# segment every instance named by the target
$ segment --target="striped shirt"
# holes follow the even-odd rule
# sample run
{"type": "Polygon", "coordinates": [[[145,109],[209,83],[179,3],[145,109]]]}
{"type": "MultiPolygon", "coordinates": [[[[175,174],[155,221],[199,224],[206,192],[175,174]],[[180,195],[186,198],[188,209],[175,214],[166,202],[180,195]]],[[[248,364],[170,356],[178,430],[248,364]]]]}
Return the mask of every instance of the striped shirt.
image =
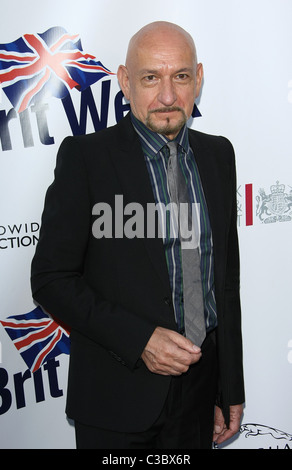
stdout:
{"type": "MultiPolygon", "coordinates": [[[[207,332],[215,328],[217,324],[217,319],[214,286],[213,252],[211,228],[206,203],[194,154],[189,144],[187,125],[185,125],[181,130],[175,140],[178,145],[178,155],[180,166],[188,186],[190,202],[200,204],[200,241],[199,248],[201,259],[201,271],[206,327],[207,332]]],[[[156,204],[162,204],[166,206],[170,203],[170,198],[167,180],[167,167],[168,153],[164,147],[169,140],[164,136],[151,131],[131,113],[131,117],[133,125],[140,138],[141,144],[149,174],[156,204]]],[[[176,321],[179,332],[184,333],[183,284],[181,258],[181,245],[178,237],[173,237],[168,224],[166,230],[162,232],[166,259],[168,270],[176,321]]]]}

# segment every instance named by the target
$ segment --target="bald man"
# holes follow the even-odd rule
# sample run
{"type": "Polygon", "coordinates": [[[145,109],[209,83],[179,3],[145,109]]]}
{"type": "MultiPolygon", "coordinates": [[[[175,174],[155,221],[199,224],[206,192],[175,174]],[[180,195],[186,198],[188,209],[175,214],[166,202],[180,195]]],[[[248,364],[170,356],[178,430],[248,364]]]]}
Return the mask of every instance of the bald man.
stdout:
{"type": "Polygon", "coordinates": [[[131,112],[115,126],[90,135],[66,138],[59,149],[54,181],[47,191],[40,238],[32,264],[32,288],[34,300],[71,328],[71,349],[66,412],[75,422],[77,448],[111,449],[190,449],[211,448],[213,440],[222,443],[238,431],[244,400],[239,284],[239,261],[236,225],[236,193],[234,152],[228,139],[203,134],[186,128],[204,77],[202,64],[198,64],[193,38],[179,26],[165,22],[155,22],[142,28],[130,41],[125,65],[118,67],[118,79],[122,90],[131,107],[131,112]],[[180,167],[184,176],[190,202],[200,205],[199,243],[205,336],[203,344],[196,344],[187,337],[185,326],[183,275],[180,237],[159,229],[161,221],[156,219],[155,236],[151,231],[153,219],[149,220],[149,207],[168,207],[171,197],[167,170],[169,157],[168,142],[176,142],[180,167]]]}

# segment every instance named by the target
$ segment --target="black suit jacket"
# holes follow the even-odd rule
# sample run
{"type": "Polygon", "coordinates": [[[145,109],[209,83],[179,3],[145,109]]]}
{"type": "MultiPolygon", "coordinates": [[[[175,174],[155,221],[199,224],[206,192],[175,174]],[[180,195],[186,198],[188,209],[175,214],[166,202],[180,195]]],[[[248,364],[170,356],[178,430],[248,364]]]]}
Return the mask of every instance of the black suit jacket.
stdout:
{"type": "MultiPolygon", "coordinates": [[[[97,216],[92,213],[93,206],[99,202],[107,203],[112,209],[114,233],[115,195],[122,195],[124,205],[136,201],[146,209],[147,203],[155,203],[139,139],[133,128],[128,115],[115,126],[90,135],[66,138],[59,149],[54,181],[47,192],[39,241],[32,264],[32,289],[34,299],[49,312],[71,327],[71,347],[67,403],[67,415],[81,422],[119,431],[142,431],[152,424],[159,414],[168,392],[170,377],[150,373],[139,357],[157,325],[176,330],[163,243],[161,238],[94,238],[92,227],[97,216]]],[[[239,287],[239,267],[236,222],[236,191],[234,153],[231,144],[224,138],[211,136],[190,130],[189,138],[196,157],[207,202],[213,235],[215,272],[215,285],[218,314],[217,340],[220,369],[219,395],[224,409],[244,401],[242,365],[239,287]]]]}

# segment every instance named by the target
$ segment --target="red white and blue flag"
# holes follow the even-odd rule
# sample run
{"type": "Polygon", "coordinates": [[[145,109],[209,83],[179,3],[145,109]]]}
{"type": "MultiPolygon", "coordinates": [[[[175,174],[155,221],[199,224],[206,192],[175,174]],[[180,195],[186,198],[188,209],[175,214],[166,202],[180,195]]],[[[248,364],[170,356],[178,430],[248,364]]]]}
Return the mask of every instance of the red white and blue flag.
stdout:
{"type": "Polygon", "coordinates": [[[6,319],[0,321],[2,325],[22,357],[29,369],[34,372],[40,368],[42,364],[53,358],[63,354],[69,354],[70,348],[69,332],[39,307],[37,307],[29,313],[11,316],[6,319]]]}
{"type": "Polygon", "coordinates": [[[33,34],[25,34],[13,42],[6,44],[0,44],[0,82],[6,95],[15,109],[20,113],[38,100],[42,100],[49,95],[61,99],[68,95],[71,89],[75,88],[82,91],[105,76],[114,74],[106,68],[92,55],[83,53],[80,36],[69,34],[63,27],[53,27],[43,33],[33,34]]]}

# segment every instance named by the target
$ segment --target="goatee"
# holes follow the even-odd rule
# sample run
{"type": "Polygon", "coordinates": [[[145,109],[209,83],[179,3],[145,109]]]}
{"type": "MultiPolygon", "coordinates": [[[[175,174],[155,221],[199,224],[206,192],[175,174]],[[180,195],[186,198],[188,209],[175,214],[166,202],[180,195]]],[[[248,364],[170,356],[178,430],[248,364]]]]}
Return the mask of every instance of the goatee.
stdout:
{"type": "Polygon", "coordinates": [[[178,133],[187,121],[187,117],[184,110],[179,107],[164,107],[162,108],[157,108],[152,110],[148,112],[146,120],[146,126],[151,130],[155,132],[166,136],[178,134],[178,133]],[[174,111],[181,112],[181,118],[174,124],[169,123],[171,118],[167,117],[164,124],[157,124],[153,122],[152,115],[155,113],[159,113],[172,112],[174,111]]]}

